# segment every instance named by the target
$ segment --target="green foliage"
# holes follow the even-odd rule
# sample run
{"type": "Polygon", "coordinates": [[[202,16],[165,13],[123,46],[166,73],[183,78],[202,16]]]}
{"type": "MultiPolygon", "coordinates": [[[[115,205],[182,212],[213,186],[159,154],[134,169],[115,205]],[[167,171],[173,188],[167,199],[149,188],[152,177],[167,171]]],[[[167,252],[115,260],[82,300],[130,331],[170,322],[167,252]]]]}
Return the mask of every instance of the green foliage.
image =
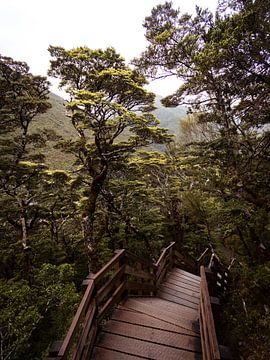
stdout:
{"type": "MultiPolygon", "coordinates": [[[[49,47],[52,58],[49,74],[60,79],[62,88],[71,96],[65,105],[68,115],[64,115],[62,102],[54,96],[49,97],[47,79],[30,75],[27,64],[0,56],[0,181],[1,192],[0,205],[0,276],[0,314],[1,358],[6,359],[40,359],[44,357],[52,340],[63,338],[79,300],[77,289],[86,275],[89,259],[95,270],[107,262],[117,248],[125,248],[150,259],[157,259],[163,246],[175,240],[183,256],[196,259],[210,242],[224,263],[236,258],[231,274],[232,282],[222,316],[222,339],[226,328],[227,339],[239,355],[247,359],[267,359],[269,343],[269,265],[269,127],[269,3],[262,1],[219,1],[218,11],[215,17],[207,10],[197,9],[195,16],[182,14],[169,3],[158,5],[144,23],[149,46],[136,63],[137,69],[129,68],[113,48],[93,50],[83,47],[67,50],[61,47],[49,47]],[[189,107],[187,117],[181,121],[182,133],[179,144],[169,144],[171,139],[166,130],[162,129],[156,116],[164,114],[164,109],[154,110],[154,94],[145,91],[146,79],[142,73],[150,77],[178,76],[182,84],[176,92],[162,101],[167,107],[182,104],[189,107]],[[163,153],[151,150],[154,143],[168,146],[163,153]],[[45,113],[49,108],[49,98],[57,111],[45,113]],[[59,169],[54,159],[60,157],[59,169]]],[[[183,109],[168,110],[167,125],[183,116],[183,109]]],[[[169,129],[178,133],[178,129],[173,124],[169,129]]]]}
{"type": "Polygon", "coordinates": [[[123,59],[114,49],[110,48],[103,50],[94,50],[84,47],[67,50],[63,48],[50,46],[49,51],[52,57],[49,74],[60,79],[61,85],[71,97],[66,106],[70,114],[72,123],[78,134],[78,140],[66,144],[66,149],[77,157],[78,173],[81,179],[89,184],[88,189],[83,190],[83,201],[79,202],[82,212],[85,250],[91,265],[96,267],[98,263],[97,254],[97,248],[99,241],[95,229],[95,215],[97,211],[98,199],[106,181],[115,165],[118,167],[128,156],[139,148],[154,143],[165,143],[171,140],[165,129],[159,128],[157,119],[151,112],[153,108],[154,94],[148,92],[143,88],[147,81],[139,72],[131,69],[126,66],[123,59]],[[125,139],[120,137],[125,131],[125,139]]]}
{"type": "Polygon", "coordinates": [[[0,295],[0,323],[1,359],[13,359],[18,358],[19,354],[30,347],[30,343],[29,340],[34,330],[42,318],[37,304],[35,301],[35,295],[33,291],[25,281],[13,282],[11,281],[7,282],[2,280],[0,284],[1,288],[0,295]]]}
{"type": "Polygon", "coordinates": [[[236,352],[240,352],[247,359],[267,359],[269,356],[268,349],[270,345],[270,329],[269,305],[270,271],[269,262],[263,265],[248,267],[244,265],[239,265],[234,268],[232,274],[234,282],[228,301],[224,307],[223,318],[228,320],[224,325],[226,327],[224,333],[234,348],[236,352]],[[227,326],[230,322],[230,327],[227,326]]]}
{"type": "Polygon", "coordinates": [[[228,319],[233,318],[227,332],[232,334],[230,340],[239,345],[240,351],[244,358],[252,359],[267,358],[265,349],[269,347],[267,323],[269,310],[269,296],[265,297],[264,279],[268,282],[267,270],[269,259],[269,131],[269,82],[269,2],[260,0],[254,1],[220,1],[215,18],[208,10],[197,8],[195,16],[182,14],[167,2],[154,8],[150,16],[145,19],[144,25],[149,45],[140,58],[134,60],[135,65],[148,76],[154,78],[175,75],[181,80],[179,90],[162,100],[166,106],[187,105],[191,115],[182,122],[182,146],[173,150],[175,161],[180,162],[182,191],[181,197],[183,218],[181,227],[184,231],[183,244],[194,255],[209,242],[215,246],[216,250],[226,263],[233,257],[237,257],[243,265],[233,286],[226,313],[228,319]],[[243,316],[242,297],[249,308],[248,313],[243,316]]]}

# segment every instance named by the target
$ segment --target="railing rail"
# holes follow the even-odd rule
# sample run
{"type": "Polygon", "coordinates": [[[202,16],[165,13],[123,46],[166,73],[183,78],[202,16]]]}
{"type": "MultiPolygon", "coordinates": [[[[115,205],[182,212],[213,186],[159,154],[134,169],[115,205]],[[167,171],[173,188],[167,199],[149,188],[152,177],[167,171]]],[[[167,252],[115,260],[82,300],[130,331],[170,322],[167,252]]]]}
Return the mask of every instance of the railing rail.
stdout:
{"type": "Polygon", "coordinates": [[[153,296],[157,291],[159,285],[166,274],[177,262],[183,261],[183,257],[176,251],[174,241],[168,247],[164,248],[157,262],[153,263],[150,261],[133,254],[126,250],[118,250],[113,258],[100,270],[95,274],[89,274],[83,284],[86,289],[78,309],[74,317],[71,325],[63,342],[57,341],[48,359],[63,360],[71,359],[76,360],[88,359],[92,351],[100,322],[112,309],[115,305],[119,303],[128,295],[148,295],[153,296]]]}
{"type": "Polygon", "coordinates": [[[229,273],[229,269],[221,261],[218,256],[215,252],[211,244],[209,245],[200,256],[196,261],[199,270],[201,264],[205,266],[207,270],[207,278],[209,287],[210,295],[217,296],[221,296],[225,294],[229,284],[230,280],[229,273]]]}
{"type": "Polygon", "coordinates": [[[210,296],[208,290],[208,286],[206,278],[205,270],[204,266],[201,266],[200,269],[201,282],[200,283],[200,302],[199,309],[200,317],[199,315],[200,326],[201,340],[203,356],[203,360],[217,360],[221,359],[220,354],[219,347],[216,334],[214,320],[211,305],[210,296]]]}

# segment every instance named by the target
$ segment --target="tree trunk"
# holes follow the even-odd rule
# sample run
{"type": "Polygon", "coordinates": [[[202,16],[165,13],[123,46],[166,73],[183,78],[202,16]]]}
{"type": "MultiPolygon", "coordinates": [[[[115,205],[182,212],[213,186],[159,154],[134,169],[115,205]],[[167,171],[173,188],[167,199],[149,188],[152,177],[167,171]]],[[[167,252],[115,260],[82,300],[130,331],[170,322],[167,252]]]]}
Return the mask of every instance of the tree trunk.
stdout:
{"type": "Polygon", "coordinates": [[[32,262],[32,251],[30,245],[29,247],[28,238],[28,231],[27,216],[25,206],[26,206],[24,200],[21,200],[20,203],[21,213],[20,217],[21,229],[21,240],[23,251],[24,258],[24,262],[23,277],[27,279],[30,284],[32,283],[32,267],[33,269],[32,262]]]}
{"type": "Polygon", "coordinates": [[[94,177],[91,186],[87,204],[86,208],[84,210],[82,218],[83,218],[83,225],[84,241],[86,252],[88,258],[88,262],[89,272],[96,272],[99,266],[98,267],[97,241],[94,234],[94,226],[96,207],[98,197],[102,189],[102,187],[107,175],[107,164],[105,164],[99,174],[94,177]]]}

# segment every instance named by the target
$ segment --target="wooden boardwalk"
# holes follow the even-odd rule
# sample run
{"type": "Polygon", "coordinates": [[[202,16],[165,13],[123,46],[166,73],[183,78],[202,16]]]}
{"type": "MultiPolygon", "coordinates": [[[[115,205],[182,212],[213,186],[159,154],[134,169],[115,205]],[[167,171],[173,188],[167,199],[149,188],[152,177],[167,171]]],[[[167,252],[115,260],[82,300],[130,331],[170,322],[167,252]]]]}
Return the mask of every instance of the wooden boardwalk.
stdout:
{"type": "MultiPolygon", "coordinates": [[[[83,360],[98,359],[102,360],[141,359],[158,359],[162,360],[185,359],[221,360],[220,347],[217,340],[211,302],[217,304],[216,298],[210,298],[206,276],[210,277],[211,281],[216,278],[220,282],[220,274],[207,271],[207,276],[204,266],[200,266],[200,277],[179,268],[183,266],[183,256],[177,251],[175,243],[171,244],[163,249],[156,264],[131,253],[124,249],[116,251],[114,256],[96,274],[89,274],[83,283],[85,291],[79,306],[68,331],[63,341],[55,341],[52,345],[47,360],[83,360]]],[[[191,263],[188,268],[194,269],[191,263]]]]}
{"type": "Polygon", "coordinates": [[[202,354],[199,325],[199,317],[200,277],[177,268],[175,268],[168,272],[164,281],[160,284],[156,297],[130,297],[123,303],[117,307],[98,336],[96,341],[91,359],[101,360],[142,359],[158,359],[162,360],[185,359],[202,359],[202,354]]]}

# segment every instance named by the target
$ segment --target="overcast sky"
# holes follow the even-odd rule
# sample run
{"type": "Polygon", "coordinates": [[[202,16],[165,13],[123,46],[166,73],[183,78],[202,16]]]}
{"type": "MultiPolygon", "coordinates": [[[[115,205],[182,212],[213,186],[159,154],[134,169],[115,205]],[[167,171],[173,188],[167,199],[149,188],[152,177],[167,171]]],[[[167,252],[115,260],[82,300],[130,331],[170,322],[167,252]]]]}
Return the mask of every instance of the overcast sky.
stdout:
{"type": "MultiPolygon", "coordinates": [[[[151,10],[155,5],[166,2],[162,0],[45,0],[0,0],[0,53],[5,56],[9,56],[15,59],[27,62],[33,74],[46,75],[49,65],[49,55],[47,49],[49,45],[59,45],[68,49],[79,46],[87,46],[91,48],[104,48],[112,46],[128,61],[137,56],[145,49],[146,44],[142,24],[146,16],[150,15],[151,10]]],[[[217,0],[173,0],[175,6],[186,12],[194,12],[195,4],[215,11],[217,0]]],[[[176,82],[153,82],[150,87],[156,94],[167,95],[176,87],[176,82]]],[[[53,84],[52,91],[57,93],[57,87],[53,84]]]]}

